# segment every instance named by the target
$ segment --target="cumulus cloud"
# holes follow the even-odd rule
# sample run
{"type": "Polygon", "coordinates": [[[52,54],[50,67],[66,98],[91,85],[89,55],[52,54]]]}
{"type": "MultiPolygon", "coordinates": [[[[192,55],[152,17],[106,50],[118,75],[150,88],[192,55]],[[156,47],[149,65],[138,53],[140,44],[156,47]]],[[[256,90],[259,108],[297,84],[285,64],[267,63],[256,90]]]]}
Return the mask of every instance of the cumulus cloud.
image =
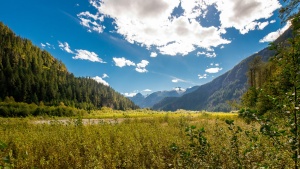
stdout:
{"type": "Polygon", "coordinates": [[[207,74],[199,75],[201,74],[198,75],[199,79],[205,79],[209,76],[207,74]]]}
{"type": "Polygon", "coordinates": [[[91,25],[91,21],[89,19],[97,20],[98,26],[103,22],[98,18],[103,17],[112,18],[114,21],[116,32],[120,34],[129,42],[139,44],[148,48],[154,47],[159,50],[160,53],[168,55],[186,55],[197,48],[205,48],[216,47],[222,44],[228,44],[230,41],[221,37],[223,31],[216,27],[203,27],[196,18],[204,12],[201,11],[206,10],[201,3],[195,0],[191,1],[182,1],[180,4],[180,0],[165,1],[157,0],[148,1],[140,0],[91,0],[90,3],[98,10],[96,14],[92,14],[89,12],[83,12],[78,15],[82,25],[90,29],[91,25]],[[184,14],[180,16],[172,16],[174,9],[180,5],[181,3],[184,14]]]}
{"type": "Polygon", "coordinates": [[[217,73],[222,70],[222,68],[216,67],[214,68],[209,68],[205,70],[205,72],[210,73],[217,73]]]}
{"type": "MultiPolygon", "coordinates": [[[[241,34],[245,34],[250,31],[263,29],[271,22],[267,21],[273,14],[273,12],[281,7],[279,0],[249,0],[245,1],[237,0],[188,0],[184,1],[180,0],[173,0],[169,1],[163,0],[153,0],[149,1],[141,0],[90,0],[90,4],[97,10],[93,15],[90,11],[82,12],[77,15],[80,20],[80,24],[87,27],[89,32],[95,31],[101,33],[105,28],[103,23],[105,18],[111,19],[115,29],[113,31],[123,36],[128,42],[140,45],[149,49],[154,48],[162,54],[174,56],[175,55],[185,55],[199,48],[208,50],[222,45],[231,43],[231,41],[221,36],[227,33],[226,28],[236,28],[241,34]],[[199,18],[205,18],[210,9],[209,6],[214,6],[219,16],[219,27],[211,26],[202,26],[199,18]],[[174,15],[174,8],[182,7],[182,13],[174,15]]],[[[151,57],[156,56],[151,53],[151,57]]],[[[214,55],[209,57],[215,57],[214,55]]]]}
{"type": "Polygon", "coordinates": [[[121,57],[123,58],[115,58],[114,56],[113,60],[115,64],[115,66],[121,67],[121,68],[125,66],[134,66],[136,67],[135,70],[140,73],[145,73],[149,71],[146,68],[146,66],[150,63],[146,60],[142,60],[140,63],[136,64],[135,63],[131,61],[126,59],[127,58],[121,57]]]}
{"type": "Polygon", "coordinates": [[[104,80],[100,77],[98,76],[91,78],[93,79],[99,83],[100,83],[106,86],[109,86],[109,84],[104,80]]]}
{"type": "Polygon", "coordinates": [[[47,46],[46,45],[42,43],[41,44],[41,45],[43,48],[47,46]]]}
{"type": "Polygon", "coordinates": [[[136,65],[136,69],[135,70],[140,73],[143,73],[148,72],[146,68],[146,66],[150,63],[146,60],[142,60],[141,62],[136,65]]]}
{"type": "Polygon", "coordinates": [[[245,34],[252,30],[257,30],[255,29],[263,28],[263,26],[258,26],[260,25],[264,25],[267,23],[263,23],[258,20],[265,19],[269,19],[273,14],[273,12],[281,7],[280,2],[277,0],[266,0],[262,1],[258,0],[249,0],[245,1],[237,0],[232,0],[228,1],[222,0],[211,0],[210,3],[215,3],[215,5],[218,11],[220,11],[220,18],[221,26],[224,28],[228,28],[232,27],[240,31],[241,34],[245,34]]]}
{"type": "Polygon", "coordinates": [[[60,49],[66,51],[68,53],[74,54],[74,53],[70,48],[69,44],[67,42],[61,43],[63,42],[58,41],[60,49]]]}
{"type": "Polygon", "coordinates": [[[291,26],[291,22],[287,22],[287,24],[282,28],[274,32],[272,32],[267,35],[263,38],[259,40],[260,43],[271,42],[275,40],[283,33],[291,26]]]}
{"type": "Polygon", "coordinates": [[[150,57],[157,57],[157,53],[155,52],[151,52],[150,57]]]}
{"type": "Polygon", "coordinates": [[[88,60],[94,62],[105,63],[107,62],[104,62],[101,58],[100,59],[96,53],[81,49],[75,49],[76,53],[74,54],[77,54],[73,57],[72,57],[73,59],[88,60]]]}
{"type": "Polygon", "coordinates": [[[63,42],[58,41],[59,45],[59,48],[64,51],[71,54],[75,54],[76,55],[72,57],[73,59],[88,60],[94,62],[105,63],[107,62],[104,62],[101,58],[100,59],[96,53],[86,50],[80,49],[75,49],[75,52],[71,49],[69,44],[67,42],[61,43],[63,42]]]}
{"type": "Polygon", "coordinates": [[[135,63],[131,61],[124,58],[125,57],[119,58],[115,58],[114,56],[113,61],[115,62],[115,66],[121,67],[121,68],[125,66],[135,66],[135,63]]]}

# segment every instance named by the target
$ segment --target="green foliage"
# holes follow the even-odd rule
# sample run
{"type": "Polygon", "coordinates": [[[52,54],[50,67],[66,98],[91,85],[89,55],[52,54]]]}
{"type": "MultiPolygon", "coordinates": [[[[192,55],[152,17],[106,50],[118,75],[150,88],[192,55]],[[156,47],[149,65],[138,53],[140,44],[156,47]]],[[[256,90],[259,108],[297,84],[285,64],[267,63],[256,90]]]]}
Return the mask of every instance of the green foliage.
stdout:
{"type": "MultiPolygon", "coordinates": [[[[282,148],[288,146],[293,155],[289,156],[294,160],[294,168],[299,168],[299,160],[300,152],[299,154],[300,145],[299,136],[300,132],[298,128],[300,126],[299,117],[300,96],[299,92],[300,86],[300,50],[299,18],[300,14],[295,14],[292,21],[293,37],[281,43],[271,43],[270,48],[276,51],[276,55],[267,63],[262,66],[258,71],[268,70],[264,72],[269,72],[267,78],[260,82],[261,85],[253,85],[246,93],[243,97],[243,105],[245,108],[240,111],[240,116],[246,118],[247,121],[255,120],[261,124],[260,132],[270,138],[275,146],[282,148]]],[[[256,84],[257,79],[251,75],[250,78],[251,84],[256,84]]],[[[250,74],[253,70],[249,70],[250,74]]]]}
{"type": "Polygon", "coordinates": [[[216,121],[214,125],[211,122],[209,128],[214,128],[214,130],[206,132],[202,126],[197,130],[197,126],[190,126],[185,130],[188,142],[182,146],[172,143],[169,150],[174,153],[176,159],[175,168],[261,168],[283,168],[291,166],[291,160],[283,159],[292,153],[286,153],[292,149],[288,147],[275,147],[269,144],[268,135],[267,137],[258,131],[256,126],[248,126],[232,119],[227,119],[220,124],[216,121]],[[238,126],[234,123],[240,124],[238,126]],[[288,162],[284,164],[283,161],[288,162]]]}
{"type": "Polygon", "coordinates": [[[10,29],[0,22],[0,99],[7,102],[12,98],[17,102],[33,103],[38,104],[42,101],[45,105],[58,106],[61,102],[66,106],[78,108],[87,110],[98,109],[104,106],[120,110],[136,109],[137,107],[129,100],[109,87],[97,82],[90,78],[76,77],[71,73],[68,72],[64,64],[53,57],[46,51],[40,49],[32,44],[29,40],[20,38],[13,33],[10,29]]]}
{"type": "Polygon", "coordinates": [[[5,168],[10,168],[11,164],[10,166],[10,161],[9,156],[7,156],[7,152],[6,149],[8,148],[7,144],[6,144],[0,140],[0,150],[1,154],[2,154],[6,155],[6,156],[0,156],[0,161],[1,159],[0,164],[0,169],[5,168]]]}
{"type": "Polygon", "coordinates": [[[38,116],[58,116],[63,117],[61,116],[68,117],[87,114],[87,111],[84,110],[71,107],[61,106],[63,105],[57,106],[38,106],[34,103],[30,104],[18,102],[0,102],[0,116],[3,117],[17,117],[38,116]]]}

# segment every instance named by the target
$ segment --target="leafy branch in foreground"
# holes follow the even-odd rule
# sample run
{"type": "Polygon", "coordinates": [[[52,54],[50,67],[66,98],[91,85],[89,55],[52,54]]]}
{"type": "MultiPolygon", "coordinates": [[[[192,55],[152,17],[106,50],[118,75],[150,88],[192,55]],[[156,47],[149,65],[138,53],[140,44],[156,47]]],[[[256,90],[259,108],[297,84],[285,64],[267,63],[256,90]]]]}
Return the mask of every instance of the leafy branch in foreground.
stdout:
{"type": "Polygon", "coordinates": [[[267,136],[272,140],[274,145],[282,147],[292,152],[291,158],[294,160],[294,167],[299,168],[300,149],[299,130],[300,122],[299,115],[300,99],[299,101],[300,79],[300,37],[299,33],[300,27],[300,22],[299,20],[300,14],[296,14],[292,20],[292,28],[293,36],[284,43],[271,43],[270,48],[271,49],[276,51],[276,55],[267,63],[259,69],[258,74],[263,70],[269,74],[262,82],[261,80],[249,75],[250,87],[243,97],[243,105],[245,108],[240,111],[240,116],[246,119],[248,122],[253,121],[259,122],[261,126],[260,132],[267,136]],[[255,85],[258,80],[261,85],[255,85]]]}

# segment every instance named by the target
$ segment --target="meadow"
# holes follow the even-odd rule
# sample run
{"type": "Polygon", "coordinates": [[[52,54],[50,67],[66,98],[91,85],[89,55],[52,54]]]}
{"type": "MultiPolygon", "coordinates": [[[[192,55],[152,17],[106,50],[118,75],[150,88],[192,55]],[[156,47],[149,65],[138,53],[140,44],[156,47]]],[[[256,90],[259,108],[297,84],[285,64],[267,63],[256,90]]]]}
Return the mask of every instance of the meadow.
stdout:
{"type": "Polygon", "coordinates": [[[124,111],[116,111],[109,109],[103,109],[99,111],[94,111],[82,116],[70,118],[42,117],[10,118],[0,118],[0,168],[290,168],[293,164],[290,148],[283,144],[277,144],[275,140],[280,139],[285,142],[284,138],[271,138],[262,134],[259,130],[259,124],[255,123],[248,124],[235,113],[221,113],[191,112],[180,110],[176,112],[163,112],[147,110],[124,111]],[[97,123],[84,123],[84,119],[98,119],[97,123]],[[42,120],[49,123],[35,123],[42,120]],[[104,119],[113,119],[113,122],[104,119]]]}

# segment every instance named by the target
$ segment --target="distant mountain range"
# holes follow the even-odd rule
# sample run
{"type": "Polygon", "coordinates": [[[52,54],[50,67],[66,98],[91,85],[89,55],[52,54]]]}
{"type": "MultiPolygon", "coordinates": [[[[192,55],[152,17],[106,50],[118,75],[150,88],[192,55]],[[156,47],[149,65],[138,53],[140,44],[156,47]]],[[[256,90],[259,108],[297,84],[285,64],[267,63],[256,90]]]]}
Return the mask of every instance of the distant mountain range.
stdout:
{"type": "Polygon", "coordinates": [[[185,94],[190,93],[196,90],[199,86],[194,86],[194,87],[186,89],[184,89],[180,87],[178,87],[172,90],[168,91],[158,91],[151,94],[147,96],[145,96],[140,93],[139,93],[132,97],[127,97],[137,105],[142,108],[151,108],[165,98],[170,97],[179,97],[184,95],[185,94]]]}
{"type": "MultiPolygon", "coordinates": [[[[146,98],[140,94],[139,94],[132,98],[130,98],[133,102],[141,107],[149,107],[156,110],[174,111],[178,109],[195,110],[220,111],[231,111],[231,107],[228,105],[227,101],[232,100],[240,101],[241,97],[247,89],[248,87],[246,74],[248,70],[248,66],[251,61],[257,56],[261,56],[263,61],[269,61],[267,60],[276,53],[266,48],[250,56],[243,60],[232,69],[210,82],[200,86],[196,86],[188,90],[183,93],[179,93],[173,90],[171,91],[156,92],[151,94],[146,98]]],[[[281,42],[292,36],[291,35],[291,30],[288,30],[278,38],[275,43],[281,42]]]]}

